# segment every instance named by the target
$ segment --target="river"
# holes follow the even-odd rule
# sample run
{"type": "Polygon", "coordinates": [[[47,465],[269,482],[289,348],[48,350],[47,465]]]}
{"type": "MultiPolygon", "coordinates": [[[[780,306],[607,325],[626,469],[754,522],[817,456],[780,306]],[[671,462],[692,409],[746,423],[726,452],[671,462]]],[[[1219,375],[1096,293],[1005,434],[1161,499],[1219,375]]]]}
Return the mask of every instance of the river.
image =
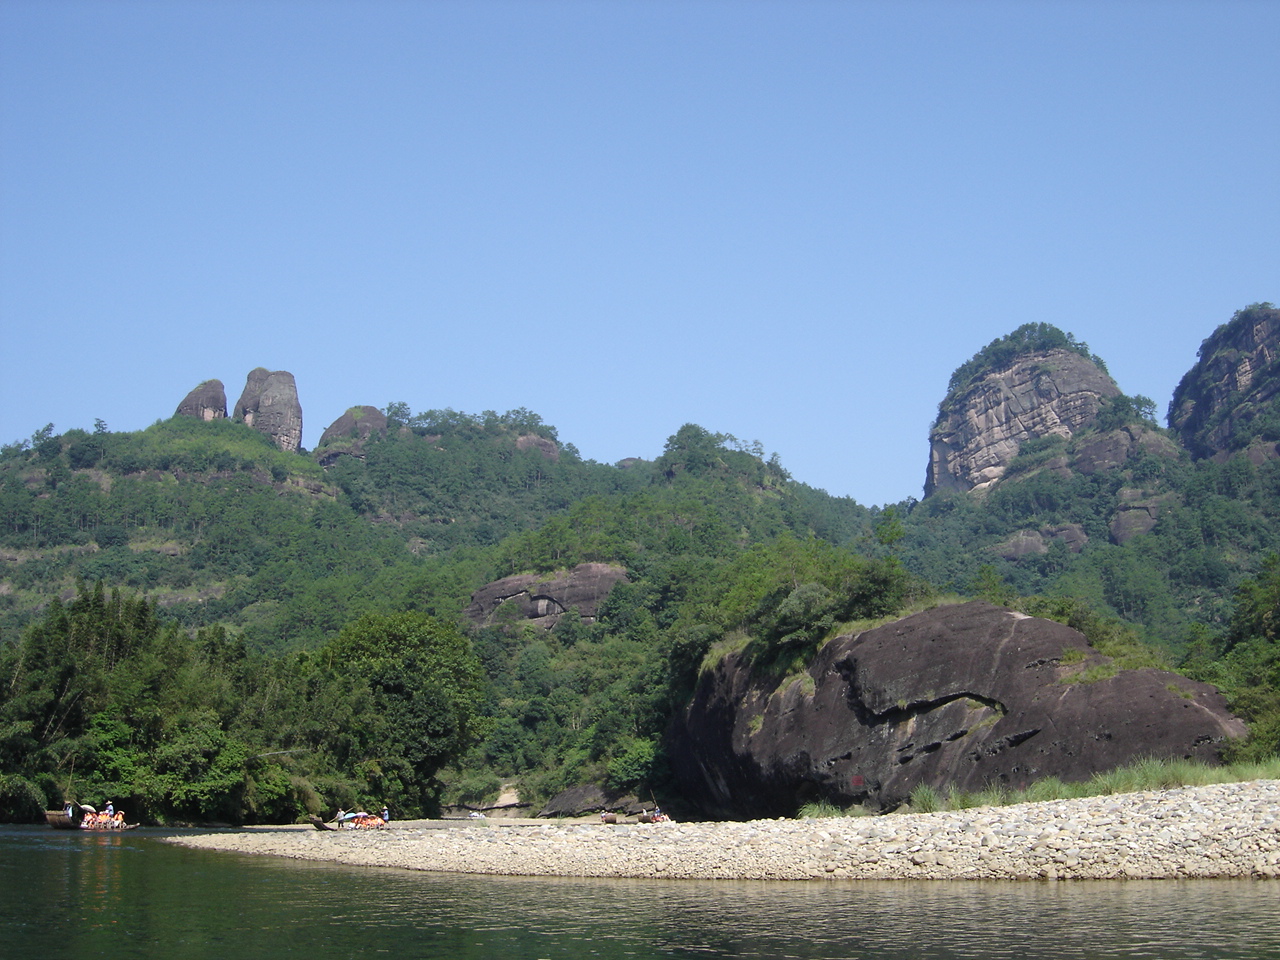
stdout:
{"type": "Polygon", "coordinates": [[[54,831],[44,827],[0,827],[0,958],[197,960],[375,958],[430,960],[561,960],[565,958],[801,958],[805,960],[907,960],[911,958],[1004,958],[1008,960],[1138,958],[1280,958],[1280,884],[1266,881],[1041,882],[821,882],[811,883],[618,881],[476,877],[351,867],[193,850],[159,842],[163,832],[143,829],[123,834],[54,831]]]}

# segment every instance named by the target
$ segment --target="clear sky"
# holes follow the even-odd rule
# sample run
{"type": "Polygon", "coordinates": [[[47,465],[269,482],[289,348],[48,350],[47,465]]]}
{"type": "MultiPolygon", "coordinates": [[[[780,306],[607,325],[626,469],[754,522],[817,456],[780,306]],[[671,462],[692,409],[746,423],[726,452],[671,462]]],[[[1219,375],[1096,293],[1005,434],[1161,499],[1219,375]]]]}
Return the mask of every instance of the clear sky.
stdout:
{"type": "Polygon", "coordinates": [[[221,378],[233,404],[253,367],[290,370],[297,378],[308,448],[348,406],[404,400],[415,410],[532,408],[591,460],[652,457],[685,421],[760,443],[800,480],[870,505],[921,495],[929,428],[951,372],[986,343],[1028,321],[1048,321],[1086,341],[1127,393],[1151,396],[1162,411],[1204,337],[1247,303],[1280,300],[1280,2],[796,2],[560,2],[379,2],[0,0],[0,443],[29,437],[40,426],[139,429],[167,416],[199,381],[221,378]]]}

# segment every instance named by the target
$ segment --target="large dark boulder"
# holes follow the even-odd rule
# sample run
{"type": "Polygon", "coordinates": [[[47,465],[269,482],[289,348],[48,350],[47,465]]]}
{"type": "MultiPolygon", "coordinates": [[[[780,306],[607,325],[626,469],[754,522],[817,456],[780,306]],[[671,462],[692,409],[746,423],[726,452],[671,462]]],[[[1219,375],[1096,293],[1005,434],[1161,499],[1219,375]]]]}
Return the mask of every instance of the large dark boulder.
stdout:
{"type": "Polygon", "coordinates": [[[234,409],[234,417],[266,435],[282,450],[290,452],[301,451],[302,427],[302,412],[293,375],[286,371],[269,371],[262,367],[253,369],[248,376],[245,388],[234,409]]]}
{"type": "Polygon", "coordinates": [[[477,627],[529,622],[549,630],[570,610],[576,610],[584,622],[594,622],[600,605],[616,584],[627,579],[625,568],[614,564],[584,563],[570,569],[543,575],[524,574],[508,577],[488,584],[474,593],[465,615],[477,627]]]}
{"type": "Polygon", "coordinates": [[[227,418],[227,404],[224,384],[219,379],[212,379],[203,382],[191,391],[178,406],[175,412],[175,416],[187,416],[206,421],[227,418]]]}
{"type": "Polygon", "coordinates": [[[780,681],[752,668],[744,653],[730,654],[702,674],[690,706],[672,725],[671,764],[685,795],[710,815],[732,817],[790,816],[804,803],[817,800],[890,809],[902,803],[919,783],[973,792],[993,783],[1019,788],[1048,775],[1075,782],[1142,757],[1189,757],[1216,763],[1222,742],[1247,732],[1213,687],[1150,667],[1106,675],[1110,660],[1093,650],[1076,630],[1052,621],[1028,617],[985,602],[941,607],[856,635],[840,636],[824,646],[802,675],[780,681]]]}

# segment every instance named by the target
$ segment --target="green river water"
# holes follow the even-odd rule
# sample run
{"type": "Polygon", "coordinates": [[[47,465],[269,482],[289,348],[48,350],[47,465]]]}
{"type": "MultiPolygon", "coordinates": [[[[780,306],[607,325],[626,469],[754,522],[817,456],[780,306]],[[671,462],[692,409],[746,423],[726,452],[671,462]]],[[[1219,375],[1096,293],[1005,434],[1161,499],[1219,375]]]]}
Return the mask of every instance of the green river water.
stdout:
{"type": "Polygon", "coordinates": [[[55,831],[42,827],[0,827],[0,960],[258,958],[422,958],[428,960],[607,958],[820,958],[824,960],[935,958],[1157,958],[1280,958],[1280,883],[1261,881],[1013,883],[828,882],[808,883],[619,881],[475,877],[350,867],[191,850],[159,842],[161,832],[142,829],[119,835],[55,831]]]}

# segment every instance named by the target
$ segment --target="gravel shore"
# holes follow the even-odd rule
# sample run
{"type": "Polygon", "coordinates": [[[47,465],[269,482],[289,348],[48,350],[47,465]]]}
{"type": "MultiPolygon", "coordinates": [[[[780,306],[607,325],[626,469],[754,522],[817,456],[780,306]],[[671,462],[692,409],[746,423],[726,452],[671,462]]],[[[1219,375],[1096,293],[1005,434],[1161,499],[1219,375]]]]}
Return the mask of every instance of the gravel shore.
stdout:
{"type": "Polygon", "coordinates": [[[378,830],[321,832],[310,828],[262,828],[175,837],[170,842],[201,848],[371,866],[498,875],[686,879],[830,880],[841,879],[984,879],[1007,880],[1244,878],[1280,878],[1280,781],[1267,780],[938,813],[876,817],[710,823],[606,824],[582,821],[406,821],[378,830]]]}

